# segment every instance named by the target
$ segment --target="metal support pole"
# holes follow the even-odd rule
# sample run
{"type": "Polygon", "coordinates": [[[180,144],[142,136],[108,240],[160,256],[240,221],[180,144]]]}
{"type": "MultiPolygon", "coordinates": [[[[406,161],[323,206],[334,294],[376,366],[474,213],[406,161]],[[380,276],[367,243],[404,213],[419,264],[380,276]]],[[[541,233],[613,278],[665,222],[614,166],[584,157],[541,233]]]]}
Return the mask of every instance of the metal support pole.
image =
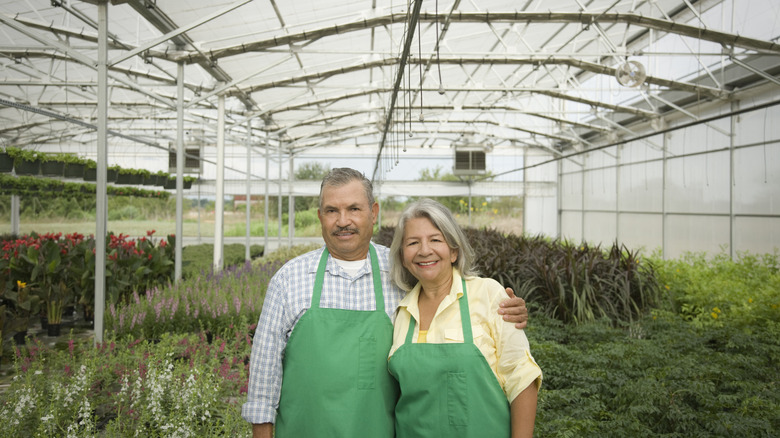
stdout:
{"type": "Polygon", "coordinates": [[[182,277],[182,256],[183,234],[183,182],[184,160],[184,71],[184,65],[182,61],[177,64],[177,125],[176,148],[176,206],[175,247],[174,280],[178,282],[182,277]]]}
{"type": "Polygon", "coordinates": [[[473,180],[469,179],[468,182],[468,191],[469,189],[468,198],[468,224],[470,228],[472,225],[472,186],[473,180]]]}
{"type": "MultiPolygon", "coordinates": [[[[729,250],[731,260],[735,260],[736,253],[734,245],[735,241],[736,225],[736,218],[734,210],[735,194],[735,142],[738,117],[732,116],[730,120],[729,147],[729,215],[730,219],[729,224],[729,250]]],[[[737,111],[740,105],[740,101],[732,101],[731,106],[732,112],[737,111]]],[[[768,111],[766,108],[764,111],[768,111]]]]}
{"type": "Polygon", "coordinates": [[[288,178],[289,182],[288,189],[288,246],[293,247],[293,240],[295,232],[295,208],[293,192],[294,176],[294,163],[293,156],[290,154],[289,165],[289,173],[288,178]]]}
{"type": "MultiPolygon", "coordinates": [[[[615,218],[616,222],[615,227],[615,235],[616,243],[620,241],[620,195],[621,189],[620,191],[621,180],[620,176],[621,162],[621,158],[623,147],[623,145],[618,145],[616,151],[615,181],[615,194],[616,198],[615,205],[615,218]]],[[[643,165],[647,166],[647,162],[643,165]]]]}
{"type": "Polygon", "coordinates": [[[279,139],[278,150],[278,176],[277,180],[278,186],[278,222],[277,249],[282,247],[282,242],[282,199],[282,144],[281,139],[279,139]]]}
{"type": "Polygon", "coordinates": [[[98,32],[97,77],[98,81],[97,94],[97,162],[96,212],[95,255],[95,314],[94,321],[95,345],[103,342],[104,322],[106,271],[107,201],[107,136],[108,84],[108,53],[107,49],[108,19],[108,0],[102,0],[97,3],[98,13],[98,32]]]}
{"type": "Polygon", "coordinates": [[[663,136],[662,163],[662,227],[661,231],[662,235],[662,259],[666,260],[667,252],[667,235],[666,231],[667,227],[667,179],[668,155],[669,139],[670,133],[665,133],[663,136]]]}
{"type": "Polygon", "coordinates": [[[264,210],[264,255],[267,254],[268,247],[269,221],[269,186],[270,174],[269,176],[270,168],[270,140],[266,134],[265,143],[265,187],[264,210]]]}
{"type": "Polygon", "coordinates": [[[218,98],[217,148],[216,179],[215,221],[213,266],[215,272],[222,270],[224,262],[223,253],[223,240],[224,228],[223,224],[224,206],[224,178],[225,156],[225,97],[222,93],[218,98]]]}
{"type": "Polygon", "coordinates": [[[252,124],[251,119],[247,119],[247,141],[246,148],[247,152],[246,175],[246,188],[245,223],[246,227],[245,260],[247,261],[251,260],[250,246],[251,226],[251,158],[252,136],[252,124]]]}

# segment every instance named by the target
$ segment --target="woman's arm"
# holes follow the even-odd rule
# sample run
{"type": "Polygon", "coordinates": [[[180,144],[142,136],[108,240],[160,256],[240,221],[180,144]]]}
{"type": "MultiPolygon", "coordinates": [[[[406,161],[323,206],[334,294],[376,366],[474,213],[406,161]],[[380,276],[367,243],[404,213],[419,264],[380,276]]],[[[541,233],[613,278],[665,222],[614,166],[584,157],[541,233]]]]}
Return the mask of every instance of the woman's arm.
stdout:
{"type": "Polygon", "coordinates": [[[532,438],[533,434],[537,405],[537,385],[533,382],[515,398],[510,405],[511,421],[511,438],[532,438]]]}

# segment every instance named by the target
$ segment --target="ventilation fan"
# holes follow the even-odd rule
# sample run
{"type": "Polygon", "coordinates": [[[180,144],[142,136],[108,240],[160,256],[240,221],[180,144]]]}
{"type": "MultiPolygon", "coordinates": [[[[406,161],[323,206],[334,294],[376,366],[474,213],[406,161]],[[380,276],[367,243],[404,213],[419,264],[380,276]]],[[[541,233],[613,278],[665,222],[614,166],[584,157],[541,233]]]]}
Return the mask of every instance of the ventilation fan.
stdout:
{"type": "Polygon", "coordinates": [[[615,76],[619,84],[628,87],[636,87],[640,85],[645,81],[646,77],[645,69],[643,65],[637,61],[631,60],[632,61],[627,61],[616,68],[615,76]]]}

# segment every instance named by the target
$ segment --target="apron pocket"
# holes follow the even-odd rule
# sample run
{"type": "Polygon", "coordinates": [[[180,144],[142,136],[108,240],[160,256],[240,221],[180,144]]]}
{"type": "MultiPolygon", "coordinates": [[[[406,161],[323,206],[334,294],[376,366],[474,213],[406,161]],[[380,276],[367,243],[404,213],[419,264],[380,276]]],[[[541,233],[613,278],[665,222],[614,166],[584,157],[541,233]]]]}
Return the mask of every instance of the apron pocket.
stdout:
{"type": "Polygon", "coordinates": [[[468,422],[468,400],[466,374],[465,372],[454,372],[452,371],[447,373],[447,402],[449,425],[456,427],[465,427],[468,422]]]}
{"type": "Polygon", "coordinates": [[[377,341],[375,337],[361,337],[359,341],[359,359],[357,385],[359,390],[368,390],[375,389],[376,371],[377,368],[374,364],[376,356],[377,341]]]}

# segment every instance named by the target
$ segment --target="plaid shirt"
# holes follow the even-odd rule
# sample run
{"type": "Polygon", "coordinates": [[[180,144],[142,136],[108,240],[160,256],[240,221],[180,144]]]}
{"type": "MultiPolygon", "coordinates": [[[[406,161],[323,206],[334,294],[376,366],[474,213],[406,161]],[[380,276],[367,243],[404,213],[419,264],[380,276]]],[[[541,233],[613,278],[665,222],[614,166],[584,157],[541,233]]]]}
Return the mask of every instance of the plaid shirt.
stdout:
{"type": "MultiPolygon", "coordinates": [[[[254,424],[274,422],[279,403],[282,379],[282,357],[287,342],[296,323],[310,306],[317,268],[324,248],[297,257],[286,264],[277,272],[269,283],[261,314],[254,338],[251,356],[248,389],[248,399],[241,409],[243,418],[254,424]]],[[[352,278],[329,255],[319,307],[366,311],[376,309],[370,263],[366,265],[352,278]]],[[[386,313],[391,321],[404,292],[391,283],[389,276],[388,248],[375,244],[380,268],[386,313]]]]}

